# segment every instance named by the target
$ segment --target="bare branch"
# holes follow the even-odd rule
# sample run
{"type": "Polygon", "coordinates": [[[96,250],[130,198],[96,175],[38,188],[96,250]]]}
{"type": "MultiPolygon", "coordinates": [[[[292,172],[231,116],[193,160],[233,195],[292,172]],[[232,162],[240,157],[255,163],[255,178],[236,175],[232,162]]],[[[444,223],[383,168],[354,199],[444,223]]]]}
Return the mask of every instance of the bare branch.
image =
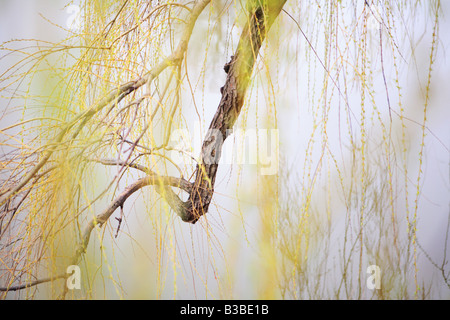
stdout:
{"type": "Polygon", "coordinates": [[[13,291],[21,290],[44,283],[53,281],[58,279],[65,278],[66,278],[70,275],[62,274],[54,277],[41,279],[20,285],[7,287],[0,287],[0,292],[13,291]]]}
{"type": "Polygon", "coordinates": [[[159,182],[151,183],[148,184],[154,184],[161,183],[164,185],[166,185],[179,188],[186,192],[190,193],[192,190],[192,184],[183,178],[179,178],[167,176],[162,176],[155,173],[151,170],[144,166],[137,163],[127,163],[121,160],[113,159],[89,159],[89,161],[96,162],[109,166],[123,166],[133,168],[143,172],[147,174],[152,179],[159,182]]]}
{"type": "MultiPolygon", "coordinates": [[[[77,265],[81,257],[85,252],[89,242],[91,233],[96,226],[101,227],[110,217],[117,208],[122,207],[127,199],[134,193],[145,186],[152,185],[156,185],[158,193],[162,195],[173,209],[177,212],[185,212],[179,207],[184,205],[179,198],[168,186],[176,187],[188,192],[192,192],[192,184],[182,178],[178,178],[167,176],[161,176],[153,173],[147,168],[138,164],[127,164],[121,161],[104,159],[93,160],[94,161],[106,165],[116,165],[125,166],[137,169],[150,175],[140,179],[126,188],[119,196],[115,198],[105,210],[93,218],[89,222],[85,227],[79,244],[72,259],[71,265],[77,265]]],[[[0,287],[0,291],[12,291],[24,289],[43,283],[64,277],[67,275],[57,275],[59,276],[34,281],[26,284],[9,287],[0,287]]],[[[187,218],[184,216],[179,216],[184,220],[187,218]]]]}
{"type": "Polygon", "coordinates": [[[272,24],[280,12],[286,0],[266,1],[259,2],[250,0],[249,16],[248,21],[242,32],[237,49],[230,62],[225,65],[224,69],[227,74],[225,85],[221,88],[222,98],[212,120],[207,134],[203,142],[200,158],[202,162],[196,166],[194,186],[189,198],[180,208],[187,208],[187,212],[178,212],[179,215],[188,217],[188,222],[194,223],[207,211],[213,195],[215,179],[221,154],[221,149],[229,131],[234,125],[240,113],[256,59],[262,44],[272,24]],[[219,130],[221,137],[215,136],[219,130]]]}

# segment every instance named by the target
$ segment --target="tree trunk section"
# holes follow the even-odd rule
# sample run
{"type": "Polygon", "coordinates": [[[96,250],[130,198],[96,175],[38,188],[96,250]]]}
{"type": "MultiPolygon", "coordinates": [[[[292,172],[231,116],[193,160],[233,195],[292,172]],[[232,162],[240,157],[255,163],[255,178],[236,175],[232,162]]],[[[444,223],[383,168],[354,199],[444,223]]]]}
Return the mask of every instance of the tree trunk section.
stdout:
{"type": "Polygon", "coordinates": [[[240,113],[251,77],[256,59],[262,44],[273,22],[280,12],[286,0],[251,0],[249,4],[249,12],[248,21],[242,32],[236,52],[229,62],[225,65],[224,69],[227,74],[225,85],[221,89],[222,97],[214,117],[211,122],[209,129],[202,146],[200,160],[195,172],[195,179],[189,198],[181,207],[179,201],[176,210],[184,222],[194,223],[207,212],[214,192],[214,185],[223,144],[229,133],[228,129],[232,129],[240,113]]]}

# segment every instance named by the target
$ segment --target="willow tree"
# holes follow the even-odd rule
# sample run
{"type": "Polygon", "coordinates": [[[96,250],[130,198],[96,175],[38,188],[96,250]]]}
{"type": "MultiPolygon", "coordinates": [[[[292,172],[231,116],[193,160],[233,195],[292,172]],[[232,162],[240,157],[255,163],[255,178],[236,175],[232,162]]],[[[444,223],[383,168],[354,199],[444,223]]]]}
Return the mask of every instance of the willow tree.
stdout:
{"type": "MultiPolygon", "coordinates": [[[[104,247],[120,246],[120,235],[126,234],[133,241],[134,230],[124,230],[134,202],[142,203],[134,215],[146,213],[154,238],[155,284],[147,287],[157,297],[165,296],[169,264],[173,281],[173,295],[177,297],[177,272],[200,279],[206,297],[232,297],[231,267],[220,268],[229,254],[216,235],[218,226],[226,227],[226,208],[208,213],[216,196],[215,187],[225,142],[236,127],[265,126],[276,128],[278,114],[290,111],[279,106],[284,93],[279,83],[290,80],[304,83],[311,110],[313,124],[304,160],[299,166],[303,171],[301,190],[291,190],[295,184],[286,184],[293,169],[280,165],[280,174],[261,175],[257,179],[259,221],[262,238],[256,244],[264,259],[260,297],[297,296],[310,288],[304,277],[311,241],[312,194],[323,170],[329,178],[333,172],[346,209],[346,222],[359,221],[356,230],[344,229],[343,247],[348,246],[347,235],[356,232],[349,255],[344,254],[342,280],[335,289],[337,298],[343,285],[349,297],[360,297],[366,282],[361,275],[368,249],[365,222],[370,215],[369,201],[380,216],[389,214],[388,235],[394,239],[397,252],[406,246],[409,253],[397,257],[403,262],[417,264],[417,241],[415,233],[421,178],[420,168],[414,185],[418,190],[414,208],[410,208],[407,138],[408,120],[402,102],[401,65],[408,63],[398,34],[407,24],[400,25],[402,9],[412,16],[421,16],[418,4],[369,1],[350,5],[341,1],[311,3],[279,0],[218,1],[200,0],[181,3],[170,1],[85,1],[81,5],[79,29],[68,31],[68,37],[59,43],[38,42],[18,49],[5,44],[2,49],[24,57],[1,74],[3,96],[8,100],[4,114],[21,119],[2,128],[1,207],[0,220],[2,292],[33,297],[43,283],[52,297],[80,296],[67,284],[69,266],[83,266],[83,296],[98,297],[93,283],[106,276],[122,296],[120,277],[112,272],[117,253],[104,247]],[[378,203],[371,192],[370,123],[380,129],[381,160],[387,164],[384,199],[378,203]],[[329,140],[329,114],[339,109],[339,133],[347,131],[338,144],[349,143],[352,159],[348,173],[329,140]],[[199,123],[207,123],[196,155],[188,149],[179,148],[173,132],[192,127],[193,118],[199,123]],[[199,228],[206,236],[205,263],[202,271],[197,267],[198,253],[185,253],[197,244],[199,228]],[[220,99],[213,104],[204,94],[213,78],[224,80],[215,90],[220,99]],[[191,244],[180,244],[178,225],[190,224],[191,244]],[[384,102],[376,101],[373,79],[378,76],[383,78],[384,102]],[[302,53],[308,62],[305,78],[288,64],[296,63],[302,53]],[[355,280],[348,276],[348,265],[355,259],[359,269],[355,280]],[[360,100],[356,103],[349,98],[351,85],[356,85],[360,100]],[[322,87],[317,89],[310,79],[315,74],[322,74],[322,87]],[[317,164],[312,152],[318,136],[321,144],[317,164]],[[352,296],[346,288],[357,280],[358,295],[352,296]],[[400,144],[396,142],[394,122],[400,123],[400,144]],[[376,50],[380,65],[374,65],[372,50],[376,50]],[[404,184],[406,193],[397,192],[397,183],[404,184]],[[359,198],[356,213],[352,209],[354,197],[359,198]],[[403,227],[409,230],[402,239],[398,229],[403,227]],[[219,293],[212,293],[211,281],[215,282],[219,293]],[[304,22],[311,26],[305,33],[301,27],[304,22]],[[396,166],[405,169],[400,179],[396,166]],[[401,195],[406,211],[399,209],[401,195]],[[389,111],[389,118],[385,118],[382,107],[389,111]],[[176,154],[185,161],[173,161],[176,154]],[[19,100],[19,108],[10,106],[19,100]],[[212,119],[204,115],[212,110],[212,119]],[[300,38],[306,46],[298,46],[300,38]],[[319,48],[319,40],[326,44],[319,48]],[[262,112],[254,105],[262,105],[262,112]]],[[[421,129],[425,140],[426,117],[430,94],[431,72],[437,49],[440,2],[428,3],[433,30],[421,129]]],[[[245,211],[237,209],[244,234],[248,223],[245,211]]],[[[419,287],[416,268],[403,276],[415,276],[416,295],[419,287]]],[[[329,215],[332,189],[328,188],[325,195],[329,215]]],[[[418,161],[422,166],[423,142],[418,161]]],[[[445,271],[442,264],[443,280],[448,284],[445,271]]]]}

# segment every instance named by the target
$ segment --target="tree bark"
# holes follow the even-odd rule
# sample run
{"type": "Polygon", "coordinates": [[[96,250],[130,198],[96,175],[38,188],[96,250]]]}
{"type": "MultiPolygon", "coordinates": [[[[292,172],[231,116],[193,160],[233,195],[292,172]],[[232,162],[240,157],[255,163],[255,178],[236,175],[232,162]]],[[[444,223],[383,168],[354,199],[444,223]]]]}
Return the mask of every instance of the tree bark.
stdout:
{"type": "Polygon", "coordinates": [[[221,154],[223,144],[239,116],[250,80],[255,62],[262,44],[272,24],[280,12],[286,0],[251,0],[249,4],[249,14],[247,23],[242,32],[236,52],[225,66],[224,69],[227,74],[225,85],[221,88],[222,97],[216,112],[212,120],[207,134],[203,142],[200,158],[201,162],[197,165],[192,190],[187,201],[181,207],[179,201],[174,209],[185,222],[195,223],[203,215],[207,212],[213,195],[215,179],[221,154]]]}

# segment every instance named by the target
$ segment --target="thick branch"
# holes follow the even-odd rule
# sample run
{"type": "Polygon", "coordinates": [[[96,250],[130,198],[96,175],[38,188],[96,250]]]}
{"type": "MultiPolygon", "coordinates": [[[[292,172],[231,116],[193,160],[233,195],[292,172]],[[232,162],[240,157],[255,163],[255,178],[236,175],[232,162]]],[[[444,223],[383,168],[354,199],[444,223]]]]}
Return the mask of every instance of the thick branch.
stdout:
{"type": "Polygon", "coordinates": [[[188,200],[181,208],[188,211],[178,212],[179,215],[188,218],[183,220],[194,224],[201,216],[207,212],[214,190],[214,184],[223,145],[229,131],[234,125],[240,113],[256,59],[262,44],[273,22],[280,12],[286,0],[253,0],[248,2],[250,7],[248,22],[244,28],[236,51],[230,62],[226,64],[224,69],[227,74],[225,85],[221,89],[222,97],[215,115],[212,120],[207,134],[203,142],[200,159],[201,163],[197,165],[193,189],[188,200]]]}

